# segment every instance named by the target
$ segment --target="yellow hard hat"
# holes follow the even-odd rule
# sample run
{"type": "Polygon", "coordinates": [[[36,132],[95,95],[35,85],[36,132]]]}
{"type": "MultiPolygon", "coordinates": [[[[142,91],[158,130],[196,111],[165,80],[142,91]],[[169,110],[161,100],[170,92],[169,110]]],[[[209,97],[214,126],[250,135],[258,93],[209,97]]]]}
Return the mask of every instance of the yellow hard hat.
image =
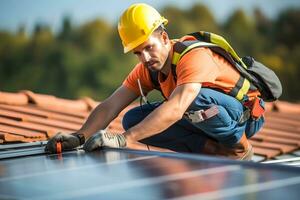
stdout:
{"type": "Polygon", "coordinates": [[[126,9],[120,18],[118,25],[118,29],[119,33],[124,49],[124,54],[130,51],[141,44],[146,41],[153,32],[156,29],[162,24],[167,25],[168,20],[161,16],[156,9],[146,4],[140,3],[131,5],[127,10],[126,9]]]}

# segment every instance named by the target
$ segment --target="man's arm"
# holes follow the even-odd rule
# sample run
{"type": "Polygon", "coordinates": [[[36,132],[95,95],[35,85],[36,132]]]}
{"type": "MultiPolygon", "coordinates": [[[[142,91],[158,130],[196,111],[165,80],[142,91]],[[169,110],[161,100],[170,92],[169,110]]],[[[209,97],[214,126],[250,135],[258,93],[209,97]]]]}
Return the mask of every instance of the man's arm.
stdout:
{"type": "MultiPolygon", "coordinates": [[[[125,135],[128,148],[141,149],[145,149],[145,145],[140,146],[142,145],[136,141],[146,138],[159,133],[163,131],[176,122],[181,119],[184,113],[190,105],[194,100],[200,91],[201,87],[201,83],[187,83],[189,84],[184,84],[177,87],[170,96],[169,100],[164,103],[147,116],[145,119],[138,124],[128,130],[123,134],[125,135]]],[[[162,150],[157,148],[156,148],[153,150],[162,150]]]]}
{"type": "Polygon", "coordinates": [[[85,138],[88,138],[93,134],[101,129],[105,129],[111,121],[117,117],[120,112],[138,97],[138,95],[133,92],[125,87],[126,86],[120,86],[111,96],[97,106],[92,112],[89,116],[87,120],[79,131],[76,132],[79,134],[84,134],[85,138]]]}

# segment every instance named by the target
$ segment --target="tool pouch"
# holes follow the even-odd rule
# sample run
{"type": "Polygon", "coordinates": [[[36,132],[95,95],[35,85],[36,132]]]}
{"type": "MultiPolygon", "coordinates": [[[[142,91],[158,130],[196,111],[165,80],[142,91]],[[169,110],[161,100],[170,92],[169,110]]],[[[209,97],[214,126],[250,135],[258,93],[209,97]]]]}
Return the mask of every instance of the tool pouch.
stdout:
{"type": "Polygon", "coordinates": [[[264,103],[262,99],[258,97],[254,97],[256,98],[251,101],[248,101],[244,103],[244,106],[248,108],[250,111],[251,116],[254,120],[258,120],[262,115],[263,117],[264,111],[265,113],[264,103]]]}

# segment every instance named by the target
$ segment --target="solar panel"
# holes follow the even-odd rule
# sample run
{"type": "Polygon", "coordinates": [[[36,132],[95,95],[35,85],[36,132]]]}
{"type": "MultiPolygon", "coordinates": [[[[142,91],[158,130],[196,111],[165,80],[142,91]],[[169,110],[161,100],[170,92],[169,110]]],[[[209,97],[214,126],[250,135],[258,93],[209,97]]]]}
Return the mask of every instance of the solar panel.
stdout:
{"type": "Polygon", "coordinates": [[[250,162],[241,162],[203,156],[197,156],[188,154],[151,152],[128,150],[105,149],[86,154],[83,150],[79,150],[50,155],[39,155],[5,159],[0,160],[0,199],[28,199],[33,200],[54,199],[265,199],[299,199],[300,191],[300,169],[295,167],[283,166],[272,164],[262,164],[250,162]]]}

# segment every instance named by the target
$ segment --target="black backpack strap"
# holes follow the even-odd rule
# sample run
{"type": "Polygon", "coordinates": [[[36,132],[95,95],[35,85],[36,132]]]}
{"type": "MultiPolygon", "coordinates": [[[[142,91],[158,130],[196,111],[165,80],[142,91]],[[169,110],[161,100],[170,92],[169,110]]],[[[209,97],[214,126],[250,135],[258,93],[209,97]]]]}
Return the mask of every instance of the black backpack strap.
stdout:
{"type": "Polygon", "coordinates": [[[199,31],[201,32],[196,32],[188,34],[189,35],[190,35],[196,38],[197,40],[207,42],[211,42],[210,32],[209,34],[209,32],[199,31]]]}
{"type": "Polygon", "coordinates": [[[177,78],[176,67],[178,65],[171,64],[171,70],[173,77],[174,80],[176,85],[177,82],[177,78]]]}
{"type": "Polygon", "coordinates": [[[158,90],[161,90],[158,79],[158,71],[152,71],[148,69],[148,70],[150,77],[152,83],[154,88],[158,90]]]}
{"type": "Polygon", "coordinates": [[[166,99],[167,99],[163,93],[160,86],[158,79],[158,76],[159,72],[157,71],[152,71],[148,69],[148,70],[152,84],[154,89],[158,90],[159,92],[160,90],[161,95],[166,99]]]}

